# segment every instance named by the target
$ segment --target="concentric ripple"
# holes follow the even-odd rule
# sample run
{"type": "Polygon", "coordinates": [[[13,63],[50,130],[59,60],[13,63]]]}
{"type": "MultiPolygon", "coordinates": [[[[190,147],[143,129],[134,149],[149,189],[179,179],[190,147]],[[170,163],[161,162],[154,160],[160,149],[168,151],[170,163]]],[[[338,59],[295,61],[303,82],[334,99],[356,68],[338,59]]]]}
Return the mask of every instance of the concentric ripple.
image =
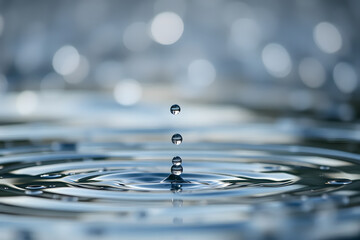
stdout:
{"type": "MultiPolygon", "coordinates": [[[[94,202],[98,204],[109,201],[125,201],[129,204],[134,201],[141,202],[152,201],[152,205],[161,206],[162,202],[173,198],[177,192],[182,199],[197,202],[205,201],[210,202],[220,200],[229,204],[246,202],[250,200],[254,203],[264,201],[268,199],[283,199],[283,195],[296,196],[307,195],[311,192],[318,194],[330,193],[358,181],[358,175],[343,171],[349,169],[358,170],[357,158],[344,160],[337,157],[331,158],[332,150],[298,147],[295,153],[293,147],[232,144],[194,144],[181,150],[181,154],[186,160],[184,164],[183,182],[173,181],[164,181],[170,174],[168,161],[165,156],[171,156],[171,151],[164,149],[159,149],[157,144],[145,143],[132,148],[128,146],[100,144],[83,144],[77,152],[72,151],[22,154],[1,158],[2,167],[1,171],[3,191],[9,197],[5,198],[8,205],[9,199],[29,195],[39,197],[43,200],[50,199],[55,203],[49,209],[57,211],[56,199],[64,197],[76,197],[78,201],[87,203],[94,202]],[[323,163],[328,164],[325,169],[323,163]]],[[[83,208],[83,212],[92,212],[91,208],[83,208]]],[[[37,204],[35,199],[32,203],[37,204]]]]}
{"type": "MultiPolygon", "coordinates": [[[[0,159],[0,210],[3,216],[15,218],[17,223],[25,220],[17,217],[31,216],[58,224],[59,219],[65,219],[86,228],[100,218],[106,222],[106,227],[96,228],[91,227],[90,235],[97,234],[110,226],[112,231],[120,228],[122,233],[142,229],[141,233],[161,230],[174,231],[174,226],[179,227],[184,231],[191,229],[202,232],[204,227],[208,230],[215,226],[221,229],[227,237],[229,228],[236,233],[234,239],[243,234],[240,229],[251,228],[250,223],[262,224],[259,219],[266,218],[267,214],[282,214],[281,221],[313,211],[324,209],[344,209],[338,213],[359,206],[360,155],[331,149],[291,145],[249,144],[218,142],[195,142],[182,144],[180,149],[173,145],[155,141],[130,143],[85,142],[65,143],[54,141],[45,141],[40,144],[31,142],[4,150],[0,159]],[[184,170],[181,176],[184,181],[176,181],[170,176],[171,160],[175,153],[181,156],[184,170]]],[[[210,230],[207,234],[216,234],[210,230]]]]}

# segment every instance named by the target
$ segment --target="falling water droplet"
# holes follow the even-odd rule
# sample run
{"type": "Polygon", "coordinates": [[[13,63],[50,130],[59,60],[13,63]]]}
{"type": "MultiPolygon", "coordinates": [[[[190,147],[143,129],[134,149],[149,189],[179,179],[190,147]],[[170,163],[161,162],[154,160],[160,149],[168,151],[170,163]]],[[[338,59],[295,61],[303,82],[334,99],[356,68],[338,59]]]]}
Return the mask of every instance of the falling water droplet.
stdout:
{"type": "Polygon", "coordinates": [[[183,171],[183,168],[180,164],[179,166],[173,165],[171,168],[172,175],[173,174],[177,176],[181,175],[183,171]]]}
{"type": "Polygon", "coordinates": [[[171,106],[170,111],[173,115],[176,115],[180,113],[181,109],[179,105],[175,104],[171,106]]]}
{"type": "Polygon", "coordinates": [[[173,144],[174,144],[178,145],[182,143],[183,139],[181,135],[177,133],[172,136],[172,140],[173,144]]]}
{"type": "Polygon", "coordinates": [[[352,181],[348,179],[336,179],[328,181],[327,180],[326,184],[335,185],[346,185],[352,183],[352,181]]]}
{"type": "Polygon", "coordinates": [[[176,166],[180,166],[182,163],[182,159],[178,156],[174,157],[172,160],[172,164],[176,166]]]}

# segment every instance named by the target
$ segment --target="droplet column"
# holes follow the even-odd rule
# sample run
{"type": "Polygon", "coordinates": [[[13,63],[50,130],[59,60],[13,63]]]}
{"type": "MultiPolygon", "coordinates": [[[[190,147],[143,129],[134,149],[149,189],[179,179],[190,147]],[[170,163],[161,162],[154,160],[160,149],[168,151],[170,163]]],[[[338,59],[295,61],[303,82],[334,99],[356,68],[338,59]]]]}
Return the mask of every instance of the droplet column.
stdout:
{"type": "MultiPolygon", "coordinates": [[[[182,164],[182,160],[179,156],[175,156],[172,160],[172,162],[171,173],[174,175],[179,176],[182,174],[183,170],[182,164]]],[[[178,145],[182,143],[183,139],[181,135],[177,133],[173,135],[171,139],[173,144],[174,144],[178,145]]],[[[180,113],[181,109],[179,105],[175,104],[170,107],[170,112],[174,115],[176,115],[180,113]]]]}

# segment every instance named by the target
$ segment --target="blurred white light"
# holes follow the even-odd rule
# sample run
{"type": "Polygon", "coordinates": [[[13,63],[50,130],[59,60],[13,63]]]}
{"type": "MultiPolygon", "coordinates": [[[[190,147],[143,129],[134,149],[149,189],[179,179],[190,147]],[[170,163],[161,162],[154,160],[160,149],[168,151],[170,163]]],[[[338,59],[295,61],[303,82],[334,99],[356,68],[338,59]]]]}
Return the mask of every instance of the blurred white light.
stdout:
{"type": "Polygon", "coordinates": [[[178,41],[182,35],[184,30],[184,25],[182,20],[176,13],[170,12],[164,12],[157,15],[156,15],[151,24],[151,33],[153,38],[157,43],[165,45],[170,45],[178,41]]]}
{"type": "Polygon", "coordinates": [[[1,37],[4,27],[4,20],[1,14],[0,17],[0,35],[1,37]]]}
{"type": "Polygon", "coordinates": [[[314,36],[314,40],[316,44],[323,52],[328,53],[334,53],[341,49],[342,45],[342,38],[340,33],[338,29],[332,24],[328,22],[321,22],[315,26],[313,34],[314,36]]]}
{"type": "Polygon", "coordinates": [[[142,94],[142,90],[141,86],[138,81],[137,81],[133,79],[124,79],[117,84],[114,90],[114,95],[115,99],[119,104],[126,105],[132,105],[138,102],[141,98],[142,94]]]}
{"type": "Polygon", "coordinates": [[[78,52],[73,46],[67,45],[62,47],[54,54],[54,55],[52,63],[54,70],[61,75],[68,75],[75,71],[77,68],[79,64],[80,60],[80,56],[78,52]]]}
{"type": "Polygon", "coordinates": [[[33,113],[36,108],[38,104],[38,97],[34,92],[30,91],[23,91],[17,96],[16,101],[16,108],[18,112],[22,115],[27,115],[33,113]]]}
{"type": "Polygon", "coordinates": [[[120,81],[119,80],[123,78],[123,74],[122,67],[121,63],[116,61],[105,61],[98,66],[95,71],[95,79],[101,87],[108,88],[113,88],[116,83],[120,81]]]}
{"type": "Polygon", "coordinates": [[[58,74],[54,72],[48,74],[41,80],[40,85],[40,89],[44,91],[53,90],[63,90],[65,87],[65,81],[63,77],[58,74]]]}
{"type": "Polygon", "coordinates": [[[210,85],[215,79],[216,77],[216,71],[212,63],[204,59],[198,59],[193,61],[192,61],[188,67],[188,78],[191,83],[196,86],[202,87],[210,85]]]}
{"type": "Polygon", "coordinates": [[[8,85],[8,81],[6,77],[4,75],[0,74],[0,94],[1,94],[7,91],[8,85]]]}
{"type": "Polygon", "coordinates": [[[292,65],[290,56],[287,51],[282,45],[274,43],[269,43],[271,44],[266,45],[262,52],[262,60],[268,73],[275,77],[280,78],[286,77],[290,72],[292,67],[292,65]]]}
{"type": "Polygon", "coordinates": [[[326,73],[324,68],[322,64],[317,60],[313,58],[305,58],[300,62],[299,67],[299,74],[302,81],[303,81],[306,86],[313,88],[317,88],[323,85],[326,79],[326,73]]]}
{"type": "Polygon", "coordinates": [[[126,28],[123,37],[123,42],[126,48],[132,51],[141,51],[147,48],[150,44],[150,40],[147,33],[147,26],[145,23],[141,22],[134,22],[126,28]]]}
{"type": "Polygon", "coordinates": [[[230,40],[233,45],[239,49],[243,51],[250,51],[255,49],[258,45],[261,38],[261,32],[259,26],[254,20],[245,18],[240,18],[242,19],[238,19],[232,24],[231,29],[230,40]]]}
{"type": "Polygon", "coordinates": [[[70,74],[65,76],[65,79],[68,83],[75,84],[82,82],[88,75],[90,69],[89,64],[89,63],[86,57],[82,56],[80,56],[78,67],[71,73],[70,74]]]}
{"type": "Polygon", "coordinates": [[[334,67],[333,74],[334,81],[339,90],[345,93],[350,93],[354,91],[357,87],[358,83],[358,80],[357,75],[355,70],[351,65],[347,63],[343,62],[339,63],[334,67]]]}

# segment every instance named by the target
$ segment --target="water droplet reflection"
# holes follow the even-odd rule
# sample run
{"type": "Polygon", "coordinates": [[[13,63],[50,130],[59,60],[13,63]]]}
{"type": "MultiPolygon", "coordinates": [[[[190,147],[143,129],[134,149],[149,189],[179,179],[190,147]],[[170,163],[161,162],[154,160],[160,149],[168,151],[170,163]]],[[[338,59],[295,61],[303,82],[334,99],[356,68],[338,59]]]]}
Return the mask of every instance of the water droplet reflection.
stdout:
{"type": "Polygon", "coordinates": [[[180,166],[182,163],[182,159],[178,156],[174,157],[172,160],[172,164],[176,166],[180,166]]]}
{"type": "Polygon", "coordinates": [[[180,113],[181,109],[179,105],[175,104],[171,106],[170,111],[173,115],[176,115],[180,113]]]}
{"type": "Polygon", "coordinates": [[[173,144],[174,144],[178,145],[182,143],[183,139],[181,135],[179,134],[175,134],[172,136],[172,140],[173,144]]]}
{"type": "Polygon", "coordinates": [[[183,167],[180,165],[173,165],[171,168],[171,170],[172,174],[173,174],[177,176],[181,175],[183,171],[183,167]]]}

